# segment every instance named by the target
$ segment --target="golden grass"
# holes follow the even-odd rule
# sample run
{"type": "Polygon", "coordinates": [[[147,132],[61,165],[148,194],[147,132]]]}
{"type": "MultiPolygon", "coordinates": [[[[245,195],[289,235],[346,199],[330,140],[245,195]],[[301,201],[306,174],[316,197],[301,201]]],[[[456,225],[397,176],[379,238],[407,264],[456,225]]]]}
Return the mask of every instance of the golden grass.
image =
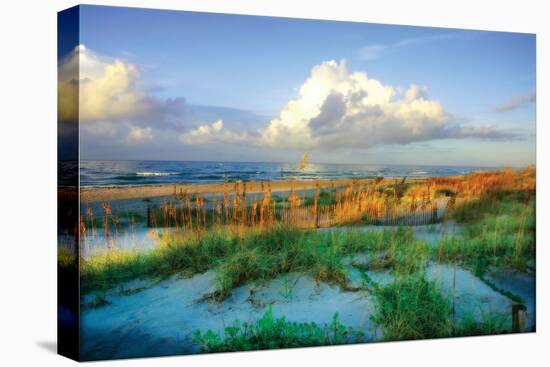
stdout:
{"type": "MultiPolygon", "coordinates": [[[[309,198],[305,190],[295,191],[292,185],[287,198],[273,197],[270,182],[234,182],[231,193],[224,191],[222,195],[192,193],[174,188],[173,195],[164,199],[161,208],[149,211],[147,219],[150,227],[171,227],[177,232],[193,233],[199,239],[204,231],[213,226],[228,225],[235,227],[242,233],[245,227],[267,229],[276,224],[284,224],[305,228],[325,227],[358,222],[389,224],[403,224],[402,218],[415,218],[404,224],[427,224],[438,219],[438,205],[446,205],[450,209],[478,199],[487,193],[499,191],[534,191],[536,182],[536,169],[532,166],[522,170],[505,169],[491,172],[478,172],[458,177],[440,177],[408,182],[405,178],[391,181],[380,178],[365,180],[353,180],[343,187],[335,187],[327,191],[322,191],[318,183],[309,198]],[[254,185],[260,185],[264,195],[247,197],[247,189],[254,189],[254,185]]],[[[100,220],[96,219],[91,206],[80,221],[80,233],[85,247],[87,237],[96,235],[98,226],[103,229],[107,248],[111,249],[119,230],[119,217],[113,212],[110,203],[102,203],[103,212],[100,220]]]]}

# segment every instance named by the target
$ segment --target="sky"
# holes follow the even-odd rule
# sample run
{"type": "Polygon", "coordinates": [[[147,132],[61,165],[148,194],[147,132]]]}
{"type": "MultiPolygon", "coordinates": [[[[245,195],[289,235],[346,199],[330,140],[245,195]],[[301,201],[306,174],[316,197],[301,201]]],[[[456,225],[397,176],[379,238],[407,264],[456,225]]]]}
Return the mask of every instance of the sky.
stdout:
{"type": "Polygon", "coordinates": [[[75,120],[74,111],[63,109],[64,92],[79,87],[80,154],[82,159],[210,160],[296,162],[307,152],[312,162],[338,163],[488,166],[522,166],[535,163],[536,93],[535,35],[526,34],[329,21],[93,6],[80,6],[80,45],[59,51],[60,120],[75,120]],[[79,72],[79,83],[73,83],[76,68],[79,72]]]}

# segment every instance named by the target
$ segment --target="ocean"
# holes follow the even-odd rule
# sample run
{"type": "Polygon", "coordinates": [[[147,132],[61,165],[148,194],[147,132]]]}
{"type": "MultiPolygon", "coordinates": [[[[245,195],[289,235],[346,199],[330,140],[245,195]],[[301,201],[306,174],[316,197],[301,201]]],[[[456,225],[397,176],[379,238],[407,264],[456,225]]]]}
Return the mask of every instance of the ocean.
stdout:
{"type": "Polygon", "coordinates": [[[306,180],[350,178],[370,178],[375,177],[398,178],[406,177],[417,178],[440,176],[462,175],[477,170],[486,170],[491,168],[467,166],[463,167],[449,166],[348,164],[329,164],[309,163],[304,171],[300,171],[297,163],[233,162],[193,161],[125,161],[85,160],[80,162],[80,182],[82,187],[94,187],[151,185],[181,183],[205,183],[245,181],[250,181],[292,179],[306,180]]]}

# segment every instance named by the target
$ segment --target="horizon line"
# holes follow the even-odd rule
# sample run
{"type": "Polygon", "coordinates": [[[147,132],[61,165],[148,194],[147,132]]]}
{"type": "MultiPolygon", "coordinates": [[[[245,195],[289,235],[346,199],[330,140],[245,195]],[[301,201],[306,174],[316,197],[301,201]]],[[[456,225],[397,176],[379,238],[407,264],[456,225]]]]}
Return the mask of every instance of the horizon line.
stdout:
{"type": "MultiPolygon", "coordinates": [[[[489,164],[419,164],[397,163],[353,163],[331,162],[320,162],[312,161],[307,164],[338,165],[353,165],[362,166],[370,165],[383,166],[410,166],[433,167],[458,167],[462,168],[466,167],[493,168],[505,167],[518,168],[526,167],[534,165],[536,166],[536,162],[523,164],[519,165],[503,164],[487,165],[489,164]]],[[[240,163],[285,164],[294,164],[299,165],[299,161],[294,162],[274,161],[256,161],[222,160],[201,160],[169,159],[81,159],[78,161],[95,161],[118,162],[197,162],[201,162],[205,163],[209,162],[214,163],[240,163]]]]}

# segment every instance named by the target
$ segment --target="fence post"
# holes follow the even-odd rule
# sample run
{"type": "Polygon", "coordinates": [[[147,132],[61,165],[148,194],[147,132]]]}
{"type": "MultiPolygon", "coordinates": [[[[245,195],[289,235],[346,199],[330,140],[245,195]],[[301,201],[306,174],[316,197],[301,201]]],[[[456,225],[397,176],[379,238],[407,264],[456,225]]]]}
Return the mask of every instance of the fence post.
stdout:
{"type": "Polygon", "coordinates": [[[522,304],[512,304],[512,333],[520,333],[525,331],[527,326],[526,306],[522,304]]]}
{"type": "Polygon", "coordinates": [[[319,228],[319,211],[320,209],[318,204],[316,202],[315,209],[315,227],[318,228],[319,228]]]}

